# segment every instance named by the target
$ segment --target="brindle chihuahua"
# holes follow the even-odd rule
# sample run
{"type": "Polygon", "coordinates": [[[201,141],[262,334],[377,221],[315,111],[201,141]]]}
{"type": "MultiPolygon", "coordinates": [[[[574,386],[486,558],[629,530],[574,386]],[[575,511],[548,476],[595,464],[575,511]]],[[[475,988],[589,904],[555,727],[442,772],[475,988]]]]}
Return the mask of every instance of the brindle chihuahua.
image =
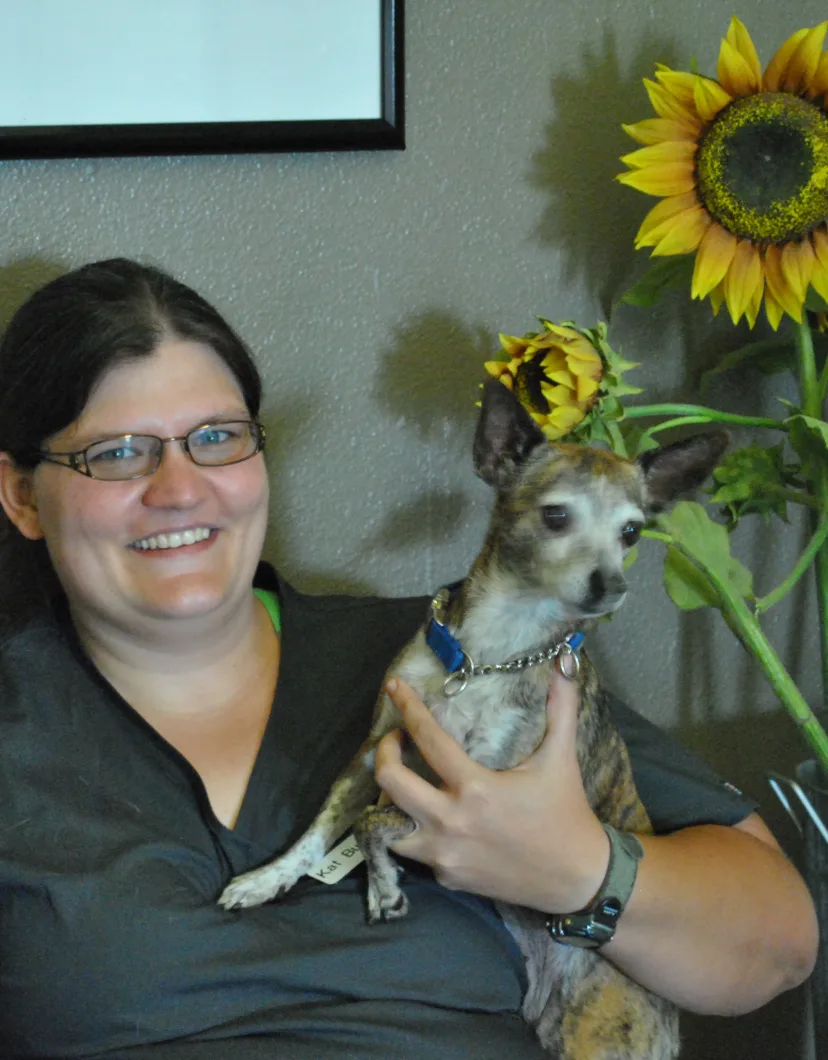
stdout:
{"type": "MultiPolygon", "coordinates": [[[[727,432],[706,433],[644,454],[634,463],[602,450],[567,444],[550,444],[507,387],[494,380],[486,384],[474,446],[475,472],[497,492],[486,542],[465,580],[453,593],[437,594],[430,617],[462,647],[453,677],[430,645],[427,622],[390,668],[413,686],[441,724],[477,762],[496,770],[510,769],[533,752],[545,735],[547,695],[551,666],[573,661],[567,637],[619,608],[626,595],[623,560],[649,517],[704,481],[728,444],[727,432]]],[[[594,950],[560,945],[549,936],[542,913],[499,903],[500,913],[526,956],[529,984],[522,1015],[533,1025],[544,1048],[562,1060],[671,1060],[678,1055],[677,1015],[672,1005],[636,984],[594,950]]],[[[417,826],[395,806],[368,806],[376,791],[372,766],[378,740],[402,722],[388,696],[381,694],[369,738],[333,788],[323,809],[306,834],[282,857],[231,882],[219,899],[224,908],[256,905],[286,893],[351,823],[367,864],[369,921],[404,917],[408,907],[388,845],[417,826]]],[[[580,684],[577,754],[589,803],[600,820],[620,830],[649,834],[651,825],[636,792],[626,748],[614,725],[594,670],[584,654],[571,674],[580,684]]],[[[405,760],[420,772],[428,772],[412,745],[405,760]]]]}

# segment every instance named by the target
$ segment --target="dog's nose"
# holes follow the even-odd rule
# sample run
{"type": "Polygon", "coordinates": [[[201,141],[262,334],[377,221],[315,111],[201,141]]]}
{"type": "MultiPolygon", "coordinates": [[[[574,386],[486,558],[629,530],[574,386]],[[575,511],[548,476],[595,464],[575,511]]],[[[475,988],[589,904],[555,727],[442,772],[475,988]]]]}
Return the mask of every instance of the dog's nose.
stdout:
{"type": "Polygon", "coordinates": [[[595,568],[591,573],[589,578],[588,589],[589,600],[593,605],[597,605],[609,599],[616,599],[627,592],[627,584],[622,574],[617,572],[607,575],[599,568],[595,568]]]}

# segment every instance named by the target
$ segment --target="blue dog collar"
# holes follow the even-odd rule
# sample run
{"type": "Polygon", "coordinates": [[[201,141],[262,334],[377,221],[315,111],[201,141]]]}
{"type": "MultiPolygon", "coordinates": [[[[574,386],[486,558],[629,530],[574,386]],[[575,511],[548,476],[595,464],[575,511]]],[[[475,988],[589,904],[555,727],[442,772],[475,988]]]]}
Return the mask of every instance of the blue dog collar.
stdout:
{"type": "Polygon", "coordinates": [[[546,650],[510,660],[502,664],[484,664],[476,665],[451,632],[445,622],[447,608],[453,595],[462,583],[457,582],[439,589],[431,603],[431,612],[425,635],[426,643],[440,660],[449,675],[445,683],[444,690],[447,695],[455,695],[462,691],[471,677],[498,672],[518,672],[528,667],[549,661],[564,651],[574,658],[576,675],[579,664],[578,652],[585,638],[583,632],[577,631],[569,635],[560,643],[546,650]]]}

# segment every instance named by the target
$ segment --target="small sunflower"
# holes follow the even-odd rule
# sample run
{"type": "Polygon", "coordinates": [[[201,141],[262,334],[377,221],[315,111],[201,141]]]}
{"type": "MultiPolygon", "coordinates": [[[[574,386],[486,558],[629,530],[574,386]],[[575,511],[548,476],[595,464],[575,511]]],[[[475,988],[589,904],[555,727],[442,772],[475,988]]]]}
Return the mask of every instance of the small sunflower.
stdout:
{"type": "Polygon", "coordinates": [[[513,391],[551,442],[568,434],[582,421],[597,401],[604,368],[603,360],[591,341],[577,329],[543,320],[543,331],[521,337],[499,335],[507,360],[485,362],[486,370],[513,391]]]}
{"type": "Polygon", "coordinates": [[[756,51],[746,27],[734,16],[720,50],[716,80],[658,65],[654,80],[643,81],[657,116],[623,128],[643,147],[621,158],[630,170],[616,179],[661,200],[646,216],[636,236],[636,247],[652,247],[652,256],[696,254],[691,295],[699,300],[709,296],[716,312],[724,301],[735,324],[745,315],[752,328],[763,302],[770,325],[776,329],[785,313],[800,323],[810,285],[823,300],[828,300],[828,55],[822,51],[828,22],[796,32],[784,42],[763,73],[756,51]]]}

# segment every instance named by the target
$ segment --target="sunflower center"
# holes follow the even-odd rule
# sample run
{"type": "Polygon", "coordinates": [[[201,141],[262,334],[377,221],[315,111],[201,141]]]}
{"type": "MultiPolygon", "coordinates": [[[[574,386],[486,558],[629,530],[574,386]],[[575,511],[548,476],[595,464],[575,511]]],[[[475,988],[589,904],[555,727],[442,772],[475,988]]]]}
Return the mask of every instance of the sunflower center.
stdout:
{"type": "Polygon", "coordinates": [[[519,366],[515,375],[514,386],[514,392],[521,402],[536,412],[544,414],[549,413],[549,405],[541,390],[541,384],[549,382],[543,370],[542,363],[545,353],[541,353],[529,361],[525,361],[519,366]]]}
{"type": "Polygon", "coordinates": [[[828,116],[816,105],[789,93],[762,93],[734,100],[714,120],[702,138],[697,155],[697,174],[699,197],[710,215],[732,234],[757,242],[780,243],[802,238],[828,218],[828,116]]]}

